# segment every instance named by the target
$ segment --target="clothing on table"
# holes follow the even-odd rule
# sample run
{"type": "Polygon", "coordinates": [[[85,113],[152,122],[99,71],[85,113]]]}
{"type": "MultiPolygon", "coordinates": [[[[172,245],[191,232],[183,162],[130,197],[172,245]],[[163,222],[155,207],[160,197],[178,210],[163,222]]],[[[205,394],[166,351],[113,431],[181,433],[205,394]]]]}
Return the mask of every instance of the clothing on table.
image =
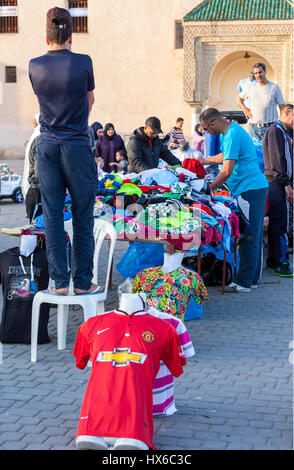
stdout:
{"type": "Polygon", "coordinates": [[[183,161],[182,166],[182,167],[195,174],[196,174],[198,178],[204,178],[205,176],[205,170],[202,164],[199,160],[191,158],[187,158],[183,161]]]}
{"type": "Polygon", "coordinates": [[[171,150],[174,150],[180,147],[180,146],[185,140],[183,132],[181,128],[173,127],[170,133],[170,137],[171,137],[170,141],[169,146],[171,150]]]}
{"type": "MultiPolygon", "coordinates": [[[[35,293],[48,287],[49,278],[47,258],[45,250],[37,247],[30,256],[21,256],[19,247],[15,247],[7,250],[0,254],[0,283],[2,283],[3,303],[2,317],[0,328],[0,340],[4,343],[24,343],[29,344],[31,341],[31,317],[33,300],[35,293]]],[[[49,304],[42,303],[40,310],[40,318],[38,334],[38,344],[50,343],[47,328],[49,317],[49,304]]]]}
{"type": "Polygon", "coordinates": [[[162,185],[167,187],[171,187],[171,186],[179,181],[179,179],[174,173],[167,169],[161,169],[160,171],[155,173],[151,176],[145,180],[145,185],[162,185]]]}
{"type": "Polygon", "coordinates": [[[84,144],[89,145],[88,122],[89,106],[88,104],[87,93],[95,88],[92,61],[88,55],[74,53],[65,48],[60,50],[50,50],[44,55],[31,60],[29,64],[29,77],[31,81],[33,89],[38,98],[40,109],[40,125],[41,135],[40,142],[49,142],[57,144],[84,144]]]}
{"type": "Polygon", "coordinates": [[[97,187],[97,170],[89,142],[88,125],[89,106],[88,93],[95,89],[92,61],[88,55],[73,53],[67,49],[60,50],[50,50],[44,55],[31,60],[29,66],[29,75],[33,89],[38,98],[40,109],[40,129],[41,133],[38,148],[37,163],[42,202],[50,277],[54,280],[56,289],[68,287],[69,281],[64,226],[64,204],[66,188],[68,188],[72,201],[73,235],[74,244],[73,249],[72,266],[75,273],[74,287],[86,290],[90,289],[92,278],[92,264],[94,251],[93,218],[93,210],[97,187]]]}
{"type": "MultiPolygon", "coordinates": [[[[169,416],[173,414],[177,411],[175,404],[174,393],[174,380],[172,375],[166,365],[160,360],[160,367],[153,385],[153,415],[162,416],[169,416]]],[[[180,339],[182,350],[186,358],[186,359],[194,356],[195,352],[193,345],[188,332],[183,322],[179,319],[166,313],[157,310],[151,307],[148,308],[148,313],[166,321],[174,327],[180,339]]]]}
{"type": "Polygon", "coordinates": [[[268,184],[266,179],[259,167],[256,151],[252,140],[246,131],[239,125],[234,122],[231,122],[225,134],[221,134],[221,146],[223,153],[223,161],[231,159],[235,161],[233,172],[226,182],[229,188],[231,193],[234,197],[238,197],[242,193],[251,190],[267,188],[268,184]]]}
{"type": "Polygon", "coordinates": [[[151,448],[156,449],[152,443],[153,433],[153,410],[152,389],[161,359],[176,378],[181,375],[186,361],[181,348],[179,337],[174,327],[163,320],[155,317],[143,311],[129,315],[119,310],[115,310],[89,319],[81,325],[78,331],[73,353],[76,357],[76,366],[81,369],[85,368],[90,358],[92,363],[91,374],[84,397],[81,409],[77,433],[77,437],[81,435],[138,439],[146,444],[151,448]]]}
{"type": "Polygon", "coordinates": [[[110,163],[116,163],[116,151],[121,150],[126,151],[123,139],[118,134],[114,134],[111,138],[106,134],[102,134],[99,138],[96,145],[95,156],[97,158],[99,157],[103,159],[104,162],[103,171],[111,173],[114,170],[118,167],[110,165],[110,163]]]}
{"type": "Polygon", "coordinates": [[[277,105],[281,105],[285,102],[280,88],[278,85],[270,81],[265,85],[261,85],[255,80],[250,87],[240,93],[239,95],[241,99],[250,99],[251,103],[250,109],[253,116],[248,120],[249,124],[253,125],[258,124],[266,124],[275,122],[278,118],[277,105]]]}
{"type": "Polygon", "coordinates": [[[197,304],[202,304],[207,298],[207,291],[201,277],[196,273],[182,266],[169,273],[164,273],[161,266],[144,269],[138,273],[134,280],[133,293],[145,293],[147,298],[148,305],[156,309],[173,315],[183,320],[187,306],[191,296],[192,296],[197,304]]]}
{"type": "Polygon", "coordinates": [[[129,171],[132,172],[139,173],[145,170],[157,169],[160,158],[170,165],[181,165],[180,160],[174,156],[160,140],[158,136],[150,140],[144,132],[144,128],[140,127],[133,132],[130,137],[128,142],[127,149],[129,164],[129,171]]]}
{"type": "Polygon", "coordinates": [[[215,212],[221,216],[225,217],[229,217],[229,216],[231,213],[231,209],[224,205],[225,204],[218,203],[214,202],[216,203],[212,203],[211,206],[214,212],[215,212]]]}
{"type": "Polygon", "coordinates": [[[195,131],[191,139],[191,148],[194,150],[204,153],[204,142],[205,138],[204,135],[200,134],[199,133],[195,131]]]}

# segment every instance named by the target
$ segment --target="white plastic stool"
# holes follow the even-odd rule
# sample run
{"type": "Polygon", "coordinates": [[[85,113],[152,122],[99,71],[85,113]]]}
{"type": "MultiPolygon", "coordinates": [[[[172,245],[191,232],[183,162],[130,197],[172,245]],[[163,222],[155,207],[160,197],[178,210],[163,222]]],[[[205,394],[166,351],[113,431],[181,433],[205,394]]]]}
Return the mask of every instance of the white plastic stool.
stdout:
{"type": "MultiPolygon", "coordinates": [[[[115,229],[111,223],[103,220],[95,219],[94,224],[94,230],[95,248],[93,264],[93,278],[92,282],[98,284],[98,275],[99,257],[102,244],[105,239],[110,239],[110,244],[105,284],[104,290],[96,294],[92,294],[74,295],[73,290],[72,278],[70,281],[69,295],[65,296],[52,294],[49,290],[39,291],[34,297],[32,311],[31,338],[31,362],[37,362],[37,344],[40,308],[42,303],[57,304],[57,341],[58,349],[62,350],[66,348],[66,335],[68,316],[68,309],[69,305],[79,305],[83,307],[85,321],[91,317],[104,312],[104,303],[107,297],[110,273],[117,234],[115,229]]],[[[72,241],[72,221],[65,221],[65,229],[72,241]]],[[[52,284],[51,279],[48,285],[52,284]]]]}

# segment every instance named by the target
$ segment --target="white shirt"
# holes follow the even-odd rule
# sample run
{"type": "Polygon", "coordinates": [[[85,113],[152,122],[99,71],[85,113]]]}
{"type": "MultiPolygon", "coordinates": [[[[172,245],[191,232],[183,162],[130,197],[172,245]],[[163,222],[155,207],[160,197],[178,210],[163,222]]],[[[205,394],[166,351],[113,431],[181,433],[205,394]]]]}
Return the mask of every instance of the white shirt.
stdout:
{"type": "Polygon", "coordinates": [[[263,124],[271,122],[275,122],[278,118],[277,105],[281,105],[285,103],[280,87],[276,84],[270,81],[265,85],[261,85],[257,82],[253,82],[251,86],[246,90],[245,90],[239,95],[243,100],[250,99],[251,105],[250,110],[251,108],[252,118],[247,122],[254,124],[263,124]]]}
{"type": "MultiPolygon", "coordinates": [[[[241,79],[238,84],[237,87],[238,94],[243,93],[251,86],[253,82],[254,81],[249,78],[245,78],[247,79],[241,79]]],[[[248,99],[244,101],[244,103],[246,107],[250,108],[250,99],[248,99]]]]}

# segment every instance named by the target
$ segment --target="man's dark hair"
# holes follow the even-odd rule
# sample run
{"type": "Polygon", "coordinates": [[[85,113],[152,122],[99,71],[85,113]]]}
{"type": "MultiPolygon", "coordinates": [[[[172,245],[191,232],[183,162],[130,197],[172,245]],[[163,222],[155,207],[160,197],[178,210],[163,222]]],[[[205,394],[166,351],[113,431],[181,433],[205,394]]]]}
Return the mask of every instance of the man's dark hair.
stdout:
{"type": "Polygon", "coordinates": [[[68,28],[60,30],[59,27],[59,23],[55,20],[51,21],[56,25],[55,29],[47,27],[46,30],[46,34],[48,39],[50,43],[55,43],[61,45],[65,43],[69,38],[72,34],[72,29],[68,29],[68,28]]]}
{"type": "Polygon", "coordinates": [[[281,105],[280,106],[280,112],[285,111],[283,110],[288,110],[292,109],[293,111],[293,104],[289,103],[281,105]]]}
{"type": "Polygon", "coordinates": [[[176,123],[181,122],[185,121],[184,120],[183,118],[179,117],[178,119],[177,117],[176,123]]]}
{"type": "Polygon", "coordinates": [[[128,161],[128,159],[127,152],[123,149],[119,149],[121,150],[116,151],[128,161]]]}
{"type": "Polygon", "coordinates": [[[203,111],[199,117],[200,122],[201,121],[208,122],[221,117],[221,115],[219,111],[217,109],[213,108],[209,108],[204,111],[203,111]]]}
{"type": "Polygon", "coordinates": [[[253,69],[257,68],[261,67],[264,71],[266,74],[266,65],[263,63],[259,62],[254,65],[253,66],[252,70],[255,70],[253,69]]]}

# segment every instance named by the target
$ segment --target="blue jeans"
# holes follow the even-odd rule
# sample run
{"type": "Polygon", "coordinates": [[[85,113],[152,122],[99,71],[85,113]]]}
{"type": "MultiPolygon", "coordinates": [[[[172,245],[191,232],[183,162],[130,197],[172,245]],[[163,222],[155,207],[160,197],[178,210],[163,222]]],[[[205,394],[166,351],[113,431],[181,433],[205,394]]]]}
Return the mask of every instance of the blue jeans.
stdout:
{"type": "Polygon", "coordinates": [[[249,127],[248,132],[250,136],[251,137],[262,141],[268,129],[268,126],[262,127],[252,126],[254,125],[249,124],[249,127]]]}
{"type": "Polygon", "coordinates": [[[262,267],[263,245],[263,226],[265,211],[266,200],[268,188],[262,188],[264,189],[253,190],[249,190],[241,194],[242,201],[248,208],[247,218],[249,222],[244,228],[240,234],[239,246],[240,266],[237,275],[234,280],[235,283],[243,287],[248,288],[252,285],[257,285],[261,275],[262,267]]]}
{"type": "Polygon", "coordinates": [[[93,272],[93,265],[94,245],[93,226],[94,222],[93,210],[98,183],[96,165],[90,147],[86,145],[67,145],[47,143],[38,144],[37,163],[44,219],[47,256],[50,276],[54,281],[57,289],[68,287],[69,283],[69,273],[66,244],[66,235],[64,229],[64,217],[63,212],[66,192],[68,188],[72,203],[73,239],[71,254],[71,268],[74,287],[85,290],[90,289],[93,272]]]}

